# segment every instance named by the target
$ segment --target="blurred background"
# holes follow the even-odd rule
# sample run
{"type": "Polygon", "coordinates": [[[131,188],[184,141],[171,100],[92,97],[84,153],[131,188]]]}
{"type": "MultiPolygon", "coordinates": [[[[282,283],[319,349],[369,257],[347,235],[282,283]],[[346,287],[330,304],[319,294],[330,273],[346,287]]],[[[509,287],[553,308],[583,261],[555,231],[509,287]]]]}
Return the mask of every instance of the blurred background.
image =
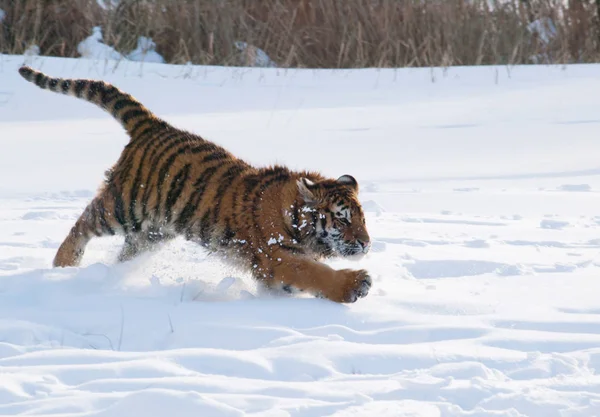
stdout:
{"type": "Polygon", "coordinates": [[[600,0],[270,0],[0,0],[0,53],[70,57],[111,58],[155,62],[233,66],[328,68],[398,67],[477,65],[549,64],[600,62],[600,0]]]}

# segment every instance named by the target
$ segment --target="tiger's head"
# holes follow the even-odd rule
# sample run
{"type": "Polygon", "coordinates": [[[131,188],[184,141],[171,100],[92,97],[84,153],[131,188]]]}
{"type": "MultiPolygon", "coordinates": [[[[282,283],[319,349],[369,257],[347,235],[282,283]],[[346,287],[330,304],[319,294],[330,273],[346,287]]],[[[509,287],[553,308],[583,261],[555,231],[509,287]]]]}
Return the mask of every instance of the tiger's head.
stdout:
{"type": "Polygon", "coordinates": [[[367,230],[363,211],[358,198],[358,182],[350,175],[344,175],[335,180],[326,179],[314,182],[304,177],[297,180],[298,190],[305,204],[303,218],[305,214],[310,215],[313,239],[317,252],[324,256],[330,256],[337,255],[345,257],[356,257],[365,255],[371,248],[370,237],[367,230]]]}

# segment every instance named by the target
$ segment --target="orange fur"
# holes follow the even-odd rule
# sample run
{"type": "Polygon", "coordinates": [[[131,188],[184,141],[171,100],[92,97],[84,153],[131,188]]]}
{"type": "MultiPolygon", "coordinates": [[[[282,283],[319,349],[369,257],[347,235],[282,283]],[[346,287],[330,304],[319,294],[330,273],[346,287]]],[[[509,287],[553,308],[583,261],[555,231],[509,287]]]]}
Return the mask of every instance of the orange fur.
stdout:
{"type": "Polygon", "coordinates": [[[337,179],[328,179],[315,172],[295,172],[281,166],[256,168],[239,159],[221,147],[196,135],[176,128],[157,117],[131,96],[104,82],[92,80],[68,80],[53,78],[25,66],[18,70],[23,77],[41,88],[77,97],[95,103],[114,116],[129,134],[130,140],[114,166],[107,172],[105,183],[77,221],[59,248],[54,260],[55,267],[75,266],[81,261],[87,242],[94,237],[119,234],[125,236],[125,244],[118,259],[125,261],[178,235],[198,243],[207,249],[238,261],[267,287],[304,291],[338,302],[353,302],[366,295],[371,285],[371,279],[365,270],[336,270],[318,261],[328,257],[362,255],[371,248],[361,206],[357,198],[358,185],[353,177],[345,175],[337,179]]]}

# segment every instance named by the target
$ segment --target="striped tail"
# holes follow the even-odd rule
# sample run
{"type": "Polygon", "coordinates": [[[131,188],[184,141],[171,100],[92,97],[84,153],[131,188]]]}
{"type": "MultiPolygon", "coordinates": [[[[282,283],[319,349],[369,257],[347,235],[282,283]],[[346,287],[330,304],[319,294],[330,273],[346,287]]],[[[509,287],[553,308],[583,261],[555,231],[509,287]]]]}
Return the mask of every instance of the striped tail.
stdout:
{"type": "Polygon", "coordinates": [[[33,69],[27,66],[22,66],[19,70],[19,74],[25,79],[41,88],[55,92],[76,97],[88,101],[97,105],[109,113],[130,133],[131,133],[139,120],[156,119],[152,112],[145,107],[132,96],[119,90],[111,84],[101,81],[82,79],[68,79],[54,78],[33,69]]]}

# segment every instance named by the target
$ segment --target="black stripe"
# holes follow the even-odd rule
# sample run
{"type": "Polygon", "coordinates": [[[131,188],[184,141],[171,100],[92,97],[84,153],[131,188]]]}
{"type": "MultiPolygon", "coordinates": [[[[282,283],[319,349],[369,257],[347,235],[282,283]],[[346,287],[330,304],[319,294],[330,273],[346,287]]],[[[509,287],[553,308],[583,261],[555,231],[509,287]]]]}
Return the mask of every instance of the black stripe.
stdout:
{"type": "Polygon", "coordinates": [[[221,238],[218,243],[222,246],[228,246],[231,242],[234,237],[235,237],[236,233],[231,227],[230,219],[226,218],[224,222],[225,223],[225,227],[221,238]]]}
{"type": "Polygon", "coordinates": [[[254,191],[266,178],[267,182],[272,176],[280,174],[283,172],[287,172],[287,170],[283,168],[274,169],[266,170],[257,175],[247,176],[244,180],[245,189],[244,204],[248,203],[254,191]]]}
{"type": "Polygon", "coordinates": [[[102,232],[98,230],[97,226],[98,222],[97,215],[97,210],[95,204],[91,204],[87,219],[88,227],[95,236],[100,237],[102,236],[102,232]]]}
{"type": "MultiPolygon", "coordinates": [[[[137,230],[142,227],[135,214],[135,208],[137,204],[137,197],[141,185],[142,173],[142,169],[146,161],[146,156],[151,148],[152,143],[148,143],[145,148],[141,157],[138,163],[136,174],[132,187],[130,190],[130,203],[129,212],[131,220],[134,225],[134,229],[137,230]]],[[[147,214],[144,205],[141,206],[143,207],[142,214],[142,221],[144,220],[147,214]]],[[[127,158],[130,160],[134,158],[136,151],[134,150],[130,150],[131,156],[127,158]]],[[[146,191],[149,191],[147,182],[145,185],[146,189],[142,196],[144,196],[146,191]]],[[[124,175],[130,174],[128,169],[124,175]]],[[[142,202],[145,200],[142,197],[142,202]]]]}
{"type": "Polygon", "coordinates": [[[165,216],[166,222],[170,222],[172,209],[178,200],[189,177],[189,173],[191,168],[191,164],[186,164],[176,175],[172,181],[170,187],[165,205],[165,216]]]}
{"type": "Polygon", "coordinates": [[[244,202],[250,201],[249,200],[250,196],[250,192],[260,183],[260,179],[256,176],[248,176],[244,178],[245,191],[244,202]]]}
{"type": "Polygon", "coordinates": [[[180,131],[176,129],[167,123],[153,117],[149,119],[145,119],[150,121],[150,125],[142,130],[137,134],[137,139],[143,143],[150,141],[155,143],[157,147],[165,144],[165,139],[169,137],[173,134],[180,135],[180,131]]]}
{"type": "Polygon", "coordinates": [[[226,159],[231,156],[230,155],[229,153],[223,150],[217,149],[209,155],[204,158],[202,162],[207,162],[215,160],[221,160],[226,159]]]}
{"type": "Polygon", "coordinates": [[[148,118],[144,118],[137,121],[130,131],[130,135],[132,139],[142,139],[146,135],[154,136],[158,132],[168,127],[167,123],[165,122],[148,118]]]}
{"type": "Polygon", "coordinates": [[[156,204],[154,210],[155,213],[160,213],[160,208],[162,201],[162,193],[166,175],[173,164],[178,155],[175,153],[170,156],[162,165],[159,171],[158,176],[158,180],[156,185],[157,199],[156,204]]]}
{"type": "MultiPolygon", "coordinates": [[[[187,142],[186,139],[181,137],[181,132],[175,129],[171,130],[167,130],[161,134],[158,138],[154,138],[149,142],[144,144],[147,146],[154,146],[149,158],[150,164],[151,166],[155,166],[159,159],[165,155],[168,151],[178,144],[187,142]]],[[[143,146],[141,142],[138,146],[143,146]]]]}
{"type": "Polygon", "coordinates": [[[107,89],[106,87],[102,92],[101,99],[102,105],[106,106],[114,99],[115,94],[114,93],[118,92],[117,88],[111,85],[106,85],[107,89]]]}
{"type": "Polygon", "coordinates": [[[89,84],[89,87],[87,93],[87,97],[88,101],[95,101],[95,97],[103,92],[104,88],[104,83],[99,81],[94,81],[89,84]]]}
{"type": "MultiPolygon", "coordinates": [[[[177,157],[183,154],[187,154],[201,152],[211,149],[216,145],[206,142],[190,150],[187,137],[181,137],[170,143],[164,150],[159,153],[156,149],[151,156],[150,166],[154,166],[162,156],[163,157],[170,150],[177,145],[182,143],[186,143],[168,157],[166,162],[162,164],[159,174],[157,185],[158,198],[155,208],[158,212],[160,206],[162,194],[161,185],[168,170],[177,157]]],[[[149,190],[144,193],[143,203],[145,207],[150,195],[149,190]]],[[[210,155],[203,159],[200,163],[208,162],[210,155]]],[[[179,134],[180,132],[174,130],[173,134],[179,134]]],[[[149,173],[147,182],[149,182],[150,173],[149,173]]]]}
{"type": "Polygon", "coordinates": [[[44,75],[40,72],[38,72],[35,76],[35,84],[40,87],[42,87],[42,82],[44,79],[44,75]]]}
{"type": "Polygon", "coordinates": [[[311,217],[312,221],[311,226],[312,226],[310,235],[315,235],[316,233],[316,225],[318,220],[316,211],[312,211],[311,213],[311,217]]]}
{"type": "Polygon", "coordinates": [[[63,80],[61,84],[61,88],[62,92],[66,94],[68,91],[71,85],[71,80],[63,80]]]}
{"type": "MultiPolygon", "coordinates": [[[[139,136],[134,142],[134,138],[130,132],[131,141],[128,145],[131,152],[129,157],[130,159],[137,154],[134,152],[143,148],[148,151],[150,147],[154,147],[151,154],[150,158],[154,158],[155,154],[157,154],[160,148],[161,144],[159,139],[166,137],[168,140],[172,140],[173,138],[177,136],[176,132],[171,130],[164,130],[162,131],[156,131],[153,137],[149,138],[153,140],[143,141],[139,140],[139,136]]],[[[145,118],[137,122],[149,122],[151,126],[153,123],[152,119],[145,118]]],[[[157,158],[161,157],[158,154],[157,158]]]]}
{"type": "MultiPolygon", "coordinates": [[[[212,151],[217,152],[219,151],[218,146],[210,142],[205,141],[199,145],[194,147],[190,147],[190,139],[193,139],[203,141],[203,140],[197,137],[191,137],[183,132],[175,130],[171,133],[179,138],[171,142],[172,137],[165,138],[165,139],[161,145],[169,143],[164,149],[162,149],[160,154],[156,155],[158,148],[153,153],[150,157],[156,160],[180,144],[186,144],[177,149],[176,155],[189,154],[195,155],[199,153],[212,151]]],[[[207,162],[219,159],[214,157],[212,152],[211,154],[202,159],[200,162],[207,162]]]]}
{"type": "Polygon", "coordinates": [[[141,230],[142,222],[145,218],[138,219],[136,215],[135,210],[137,203],[137,192],[140,187],[139,180],[141,176],[137,175],[130,190],[130,196],[129,215],[130,221],[132,225],[132,231],[136,232],[141,230]]]}
{"type": "Polygon", "coordinates": [[[113,176],[118,183],[122,184],[126,184],[129,182],[130,172],[133,167],[134,167],[133,158],[136,155],[132,155],[132,153],[126,146],[122,154],[128,154],[127,157],[118,163],[119,167],[118,171],[113,173],[113,176]],[[118,173],[118,181],[117,179],[117,175],[118,173]]]}
{"type": "Polygon", "coordinates": [[[290,252],[294,254],[303,254],[304,252],[305,251],[301,248],[289,245],[283,243],[279,243],[278,246],[279,249],[282,249],[290,252]]]}
{"type": "Polygon", "coordinates": [[[239,206],[238,201],[238,187],[236,187],[233,192],[231,199],[231,205],[232,205],[231,209],[233,225],[233,228],[238,229],[238,210],[239,206]]]}
{"type": "Polygon", "coordinates": [[[106,211],[104,206],[101,200],[97,200],[97,211],[99,215],[100,223],[102,230],[105,234],[115,235],[115,231],[112,228],[108,223],[106,219],[105,214],[106,211]]]}
{"type": "Polygon", "coordinates": [[[48,83],[48,88],[53,91],[56,91],[56,89],[58,85],[58,79],[54,78],[52,78],[48,83]]]}
{"type": "Polygon", "coordinates": [[[114,209],[115,213],[115,217],[118,222],[122,227],[125,233],[127,233],[129,229],[127,223],[125,216],[124,203],[121,195],[117,189],[113,184],[111,187],[112,194],[115,202],[115,207],[114,209]]]}
{"type": "MultiPolygon", "coordinates": [[[[151,119],[142,119],[138,121],[137,121],[132,128],[131,127],[130,134],[132,139],[137,138],[138,138],[138,133],[139,135],[138,129],[143,129],[141,128],[146,127],[150,128],[155,127],[151,119]]],[[[142,132],[145,132],[145,130],[142,130],[142,132]]]]}
{"type": "Polygon", "coordinates": [[[161,141],[162,137],[173,132],[178,132],[175,128],[163,121],[154,117],[150,117],[146,118],[143,118],[136,121],[133,127],[129,132],[132,141],[136,143],[136,149],[142,147],[149,141],[153,143],[157,146],[162,145],[161,141]]]}
{"type": "Polygon", "coordinates": [[[295,239],[299,244],[301,240],[301,234],[299,228],[299,208],[300,204],[297,202],[295,202],[294,205],[291,218],[292,229],[290,231],[293,239],[295,239]]]}
{"type": "MultiPolygon", "coordinates": [[[[155,141],[149,141],[146,145],[143,158],[140,162],[140,169],[142,164],[147,164],[151,167],[155,167],[158,161],[164,154],[161,148],[162,143],[157,144],[155,141]],[[152,149],[150,156],[146,158],[145,154],[148,149],[152,149]]],[[[142,196],[142,211],[144,219],[147,216],[148,212],[147,204],[151,194],[154,190],[149,187],[152,176],[155,172],[155,169],[148,169],[148,173],[145,179],[144,185],[146,187],[142,196]]],[[[179,137],[179,133],[175,131],[166,132],[165,144],[167,143],[175,138],[179,137]]]]}
{"type": "Polygon", "coordinates": [[[180,233],[186,228],[194,213],[198,207],[205,192],[211,178],[217,171],[219,167],[210,167],[205,170],[196,181],[194,184],[195,191],[191,195],[183,209],[176,220],[176,230],[180,233]]]}
{"type": "Polygon", "coordinates": [[[260,240],[264,238],[261,227],[258,221],[258,211],[259,201],[262,197],[263,193],[271,186],[278,183],[288,181],[290,178],[289,170],[283,167],[275,167],[264,172],[268,174],[263,178],[268,178],[266,181],[262,182],[258,189],[255,193],[251,208],[252,221],[254,228],[254,230],[260,240]]]}
{"type": "MultiPolygon", "coordinates": [[[[268,188],[274,184],[281,182],[286,181],[290,179],[290,174],[288,170],[284,168],[280,168],[282,169],[275,170],[266,175],[263,179],[268,178],[266,181],[262,182],[260,186],[259,193],[261,194],[268,188]]],[[[254,199],[259,199],[260,197],[258,194],[254,199]]]]}
{"type": "MultiPolygon", "coordinates": [[[[169,134],[159,145],[169,144],[163,149],[159,146],[155,147],[150,157],[150,166],[153,166],[157,164],[159,159],[176,146],[185,142],[186,145],[181,147],[172,155],[169,158],[183,154],[194,154],[212,150],[219,147],[217,145],[207,142],[200,138],[178,130],[172,130],[169,134]],[[190,139],[196,140],[204,142],[190,150],[190,139]],[[178,138],[174,140],[173,138],[178,138]]],[[[147,213],[147,205],[150,195],[150,190],[148,187],[143,194],[143,211],[145,217],[147,213]]],[[[152,171],[150,170],[146,180],[147,185],[150,181],[152,171]]],[[[205,157],[200,163],[207,162],[205,157]]]]}
{"type": "Polygon", "coordinates": [[[200,221],[200,224],[199,237],[202,243],[207,244],[210,242],[210,233],[211,227],[210,229],[211,224],[209,220],[210,214],[210,210],[206,210],[206,211],[203,215],[200,221]]]}
{"type": "Polygon", "coordinates": [[[248,210],[248,204],[250,203],[250,199],[252,195],[256,188],[260,185],[261,181],[260,173],[255,175],[247,176],[244,179],[244,196],[242,201],[242,205],[243,209],[248,210]]]}
{"type": "MultiPolygon", "coordinates": [[[[215,152],[219,150],[219,147],[213,143],[205,141],[201,143],[201,144],[191,148],[190,153],[192,154],[196,154],[204,152],[215,152]]],[[[199,139],[203,141],[204,140],[199,138],[199,139]]]]}
{"type": "MultiPolygon", "coordinates": [[[[159,145],[168,145],[162,149],[158,145],[150,156],[152,166],[155,165],[159,159],[181,143],[186,145],[181,147],[176,151],[175,155],[190,154],[194,154],[211,151],[218,148],[215,144],[208,142],[201,143],[201,144],[190,149],[190,139],[203,140],[196,137],[190,137],[183,132],[176,130],[172,130],[167,137],[163,139],[159,145]],[[172,139],[177,138],[176,141],[172,139]]],[[[199,162],[207,162],[211,160],[210,155],[199,162]]]]}
{"type": "MultiPolygon", "coordinates": [[[[126,158],[124,162],[132,160],[136,155],[140,148],[144,147],[143,156],[138,166],[138,170],[146,161],[147,163],[146,157],[147,153],[152,149],[151,155],[149,159],[154,164],[153,158],[160,148],[160,139],[166,136],[167,140],[168,139],[175,137],[177,133],[170,131],[159,132],[153,139],[156,139],[149,141],[145,142],[141,141],[131,142],[128,145],[129,149],[129,153],[126,158]]],[[[149,171],[147,179],[147,183],[153,171],[149,171]]],[[[121,176],[129,175],[129,171],[127,171],[121,176]]],[[[159,158],[160,154],[156,157],[159,158]]]]}
{"type": "MultiPolygon", "coordinates": [[[[147,111],[141,110],[138,106],[138,108],[131,109],[127,111],[122,115],[120,119],[121,123],[125,125],[131,120],[137,117],[148,115],[147,111]]],[[[114,110],[116,111],[113,111],[113,116],[117,117],[117,114],[118,110],[114,110]]],[[[130,102],[133,105],[138,103],[130,102]]]]}
{"type": "Polygon", "coordinates": [[[213,212],[213,223],[217,223],[219,216],[221,203],[226,191],[231,185],[234,180],[235,180],[236,176],[245,170],[244,166],[236,164],[227,170],[219,179],[219,186],[214,197],[215,201],[215,206],[213,212]]]}
{"type": "Polygon", "coordinates": [[[154,138],[146,144],[149,146],[151,145],[155,146],[150,155],[149,160],[153,166],[155,165],[158,159],[166,153],[170,149],[174,146],[179,143],[185,142],[181,136],[179,131],[174,129],[175,130],[167,130],[161,134],[158,138],[154,138]]]}
{"type": "MultiPolygon", "coordinates": [[[[142,168],[145,160],[146,154],[151,147],[147,146],[138,164],[136,175],[131,188],[130,189],[130,196],[129,215],[135,231],[139,230],[141,227],[141,222],[145,219],[146,215],[145,210],[143,210],[141,219],[138,219],[135,213],[135,209],[137,204],[137,198],[139,190],[141,187],[142,168]]],[[[135,151],[131,151],[132,155],[131,158],[133,158],[135,151]]],[[[144,184],[146,188],[148,184],[144,184]]],[[[127,176],[129,172],[127,169],[127,176]]]]}
{"type": "Polygon", "coordinates": [[[50,78],[48,76],[44,76],[43,81],[42,79],[40,87],[44,89],[47,89],[47,85],[50,78]]]}
{"type": "Polygon", "coordinates": [[[252,273],[253,276],[258,280],[262,280],[263,278],[262,274],[260,274],[261,269],[262,271],[261,264],[261,259],[256,253],[252,254],[250,269],[252,273]]]}
{"type": "Polygon", "coordinates": [[[75,85],[74,89],[75,95],[79,98],[81,98],[83,93],[83,89],[84,89],[87,83],[85,80],[77,80],[76,82],[75,80],[75,85]]]}
{"type": "Polygon", "coordinates": [[[136,104],[134,101],[128,98],[119,98],[113,106],[113,110],[112,113],[116,118],[117,113],[122,109],[127,106],[133,105],[136,104]]]}

